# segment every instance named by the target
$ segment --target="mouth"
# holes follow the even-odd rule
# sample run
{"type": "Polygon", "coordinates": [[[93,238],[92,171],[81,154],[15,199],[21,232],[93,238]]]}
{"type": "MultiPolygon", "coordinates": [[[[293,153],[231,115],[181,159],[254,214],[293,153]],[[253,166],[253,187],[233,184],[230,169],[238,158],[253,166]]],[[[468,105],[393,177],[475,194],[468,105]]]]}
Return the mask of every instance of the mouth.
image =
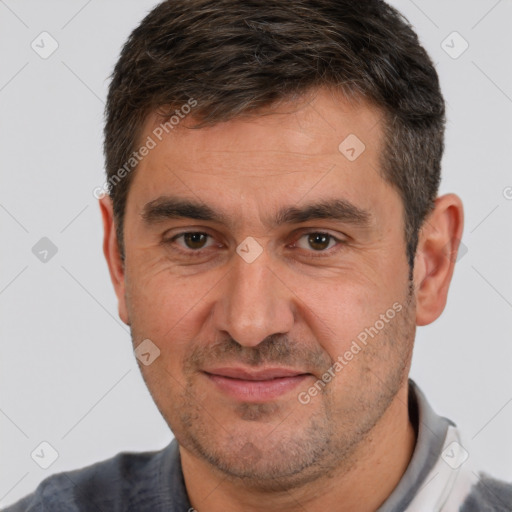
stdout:
{"type": "Polygon", "coordinates": [[[281,368],[269,368],[258,370],[254,370],[237,367],[213,368],[203,372],[219,391],[237,400],[247,402],[264,402],[273,400],[296,388],[298,385],[312,374],[293,369],[281,368]]]}

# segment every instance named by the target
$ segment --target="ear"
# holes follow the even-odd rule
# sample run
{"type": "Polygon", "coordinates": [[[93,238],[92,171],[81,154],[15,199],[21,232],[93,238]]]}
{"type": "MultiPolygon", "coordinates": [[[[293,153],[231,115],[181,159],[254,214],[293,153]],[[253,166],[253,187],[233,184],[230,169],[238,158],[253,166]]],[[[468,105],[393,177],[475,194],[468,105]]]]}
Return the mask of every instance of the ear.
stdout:
{"type": "Polygon", "coordinates": [[[114,219],[112,201],[110,196],[106,195],[99,200],[103,223],[104,231],[103,250],[109,269],[111,280],[113,284],[118,301],[118,309],[120,318],[125,324],[130,325],[126,304],[125,289],[125,278],[124,265],[120,255],[114,219]]]}
{"type": "Polygon", "coordinates": [[[452,278],[463,228],[463,205],[459,197],[454,194],[448,194],[438,198],[435,203],[435,207],[424,223],[419,235],[418,246],[415,259],[414,278],[416,301],[416,324],[420,326],[430,324],[438,318],[445,308],[449,286],[452,278]]]}

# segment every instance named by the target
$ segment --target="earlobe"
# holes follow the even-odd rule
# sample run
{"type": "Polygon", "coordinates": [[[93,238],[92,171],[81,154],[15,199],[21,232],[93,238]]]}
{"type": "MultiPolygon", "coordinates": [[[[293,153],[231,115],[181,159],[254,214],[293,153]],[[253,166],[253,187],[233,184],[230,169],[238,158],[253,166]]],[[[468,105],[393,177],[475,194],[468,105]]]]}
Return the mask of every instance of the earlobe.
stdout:
{"type": "Polygon", "coordinates": [[[460,198],[452,193],[437,198],[435,207],[424,223],[419,235],[419,241],[415,261],[414,278],[416,301],[416,322],[418,326],[430,324],[437,319],[445,308],[449,286],[452,278],[457,254],[463,229],[463,207],[460,198]]]}
{"type": "Polygon", "coordinates": [[[124,264],[120,256],[114,217],[111,197],[107,195],[99,200],[99,204],[103,222],[104,233],[103,244],[103,250],[108,266],[111,279],[118,301],[119,316],[124,323],[130,325],[126,304],[125,287],[125,277],[124,264]]]}

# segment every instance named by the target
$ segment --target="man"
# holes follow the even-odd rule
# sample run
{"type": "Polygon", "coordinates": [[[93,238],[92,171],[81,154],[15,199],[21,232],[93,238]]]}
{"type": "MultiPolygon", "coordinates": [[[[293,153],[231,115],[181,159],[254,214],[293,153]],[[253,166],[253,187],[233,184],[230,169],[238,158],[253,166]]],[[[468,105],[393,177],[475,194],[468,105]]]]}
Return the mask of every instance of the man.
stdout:
{"type": "Polygon", "coordinates": [[[444,126],[444,104],[434,67],[410,26],[396,11],[381,1],[316,0],[268,1],[175,0],[158,5],[131,34],[113,74],[106,111],[105,144],[107,183],[98,192],[104,225],[104,251],[118,300],[120,318],[130,326],[134,347],[146,385],[176,439],[161,452],[126,453],[85,468],[48,477],[32,494],[7,510],[260,511],[443,511],[512,510],[512,485],[475,472],[455,423],[436,415],[417,385],[408,378],[416,327],[433,323],[443,312],[464,222],[461,200],[453,194],[438,197],[444,126]]]}

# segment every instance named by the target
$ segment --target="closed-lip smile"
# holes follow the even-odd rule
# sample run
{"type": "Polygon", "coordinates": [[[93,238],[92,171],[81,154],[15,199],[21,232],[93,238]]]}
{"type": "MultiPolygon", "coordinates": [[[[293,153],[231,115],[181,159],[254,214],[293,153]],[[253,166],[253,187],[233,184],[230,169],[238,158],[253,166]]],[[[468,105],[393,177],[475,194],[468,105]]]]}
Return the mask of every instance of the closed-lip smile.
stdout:
{"type": "Polygon", "coordinates": [[[220,367],[203,370],[204,374],[212,381],[221,392],[241,401],[262,402],[275,399],[296,387],[298,384],[311,375],[310,373],[295,369],[280,367],[270,367],[259,369],[239,367],[220,367]]]}

